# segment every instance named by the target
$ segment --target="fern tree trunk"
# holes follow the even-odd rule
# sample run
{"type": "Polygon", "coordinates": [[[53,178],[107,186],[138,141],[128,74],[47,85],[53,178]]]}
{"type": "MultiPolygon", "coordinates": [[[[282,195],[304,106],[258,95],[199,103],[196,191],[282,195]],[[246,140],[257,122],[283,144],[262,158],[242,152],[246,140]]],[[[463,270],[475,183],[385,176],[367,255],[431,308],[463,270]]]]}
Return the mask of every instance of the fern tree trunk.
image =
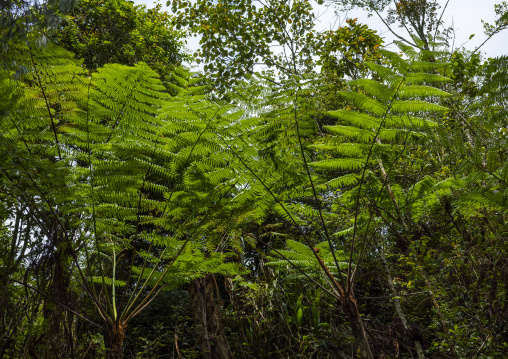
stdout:
{"type": "Polygon", "coordinates": [[[74,358],[74,345],[73,334],[71,328],[72,316],[59,304],[63,304],[67,307],[72,307],[70,286],[71,280],[71,275],[68,264],[71,257],[71,250],[68,243],[58,225],[55,223],[52,229],[54,233],[52,243],[56,249],[49,259],[48,263],[51,269],[51,281],[48,288],[51,296],[54,302],[46,302],[44,310],[44,314],[49,324],[45,337],[45,355],[48,357],[54,356],[57,352],[62,358],[74,358]]]}
{"type": "Polygon", "coordinates": [[[350,323],[354,338],[360,344],[361,352],[362,357],[370,359],[374,359],[371,347],[365,327],[358,308],[358,305],[353,293],[351,293],[346,297],[344,296],[341,301],[341,305],[344,312],[348,318],[350,323]]]}
{"type": "Polygon", "coordinates": [[[107,351],[108,359],[121,359],[123,352],[123,343],[126,333],[126,325],[120,323],[116,323],[109,327],[107,332],[105,336],[105,344],[107,351]]]}
{"type": "Polygon", "coordinates": [[[337,297],[336,298],[340,300],[339,303],[349,320],[353,335],[357,343],[359,343],[361,348],[362,356],[369,359],[374,359],[372,351],[365,326],[361,317],[356,298],[355,297],[353,288],[351,288],[347,291],[338,283],[328,268],[319,255],[316,255],[322,269],[326,272],[328,277],[332,280],[337,297]]]}
{"type": "Polygon", "coordinates": [[[189,291],[191,302],[194,322],[201,328],[200,343],[199,343],[203,359],[229,359],[229,345],[223,330],[223,324],[220,314],[220,306],[214,295],[215,281],[214,276],[210,274],[205,277],[197,279],[189,284],[189,291]]]}

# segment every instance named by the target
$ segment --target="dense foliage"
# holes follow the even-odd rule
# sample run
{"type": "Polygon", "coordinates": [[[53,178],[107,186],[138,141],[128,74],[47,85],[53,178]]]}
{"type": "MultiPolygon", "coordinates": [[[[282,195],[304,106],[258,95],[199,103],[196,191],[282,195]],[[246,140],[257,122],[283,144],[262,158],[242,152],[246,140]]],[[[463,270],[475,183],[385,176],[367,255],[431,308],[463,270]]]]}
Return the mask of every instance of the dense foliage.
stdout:
{"type": "MultiPolygon", "coordinates": [[[[383,49],[383,40],[374,30],[352,18],[336,30],[316,31],[313,4],[306,0],[170,1],[174,15],[122,1],[52,1],[42,2],[8,1],[1,5],[0,110],[0,358],[416,358],[500,358],[508,356],[508,92],[508,58],[484,59],[477,49],[449,52],[448,37],[437,2],[415,0],[394,2],[393,7],[386,1],[332,1],[338,9],[361,7],[379,15],[387,11],[387,25],[399,24],[408,34],[398,35],[398,53],[383,49]],[[204,74],[192,73],[181,64],[186,58],[183,30],[200,35],[201,49],[193,57],[204,66],[204,74]]],[[[497,21],[485,27],[488,37],[508,27],[507,4],[496,5],[497,21]]]]}

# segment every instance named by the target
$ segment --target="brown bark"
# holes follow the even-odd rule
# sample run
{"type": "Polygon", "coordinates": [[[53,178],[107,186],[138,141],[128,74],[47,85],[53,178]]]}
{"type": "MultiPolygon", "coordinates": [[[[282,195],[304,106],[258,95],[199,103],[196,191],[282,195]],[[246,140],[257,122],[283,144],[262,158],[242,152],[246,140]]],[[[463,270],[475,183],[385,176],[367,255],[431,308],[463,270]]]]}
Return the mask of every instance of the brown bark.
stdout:
{"type": "Polygon", "coordinates": [[[350,293],[347,297],[345,296],[342,298],[341,303],[342,308],[349,320],[353,334],[358,343],[360,343],[361,353],[364,358],[372,359],[374,358],[368,338],[368,336],[361,317],[358,307],[358,305],[353,293],[350,293]]]}
{"type": "Polygon", "coordinates": [[[223,330],[223,325],[220,313],[220,306],[217,292],[217,300],[214,294],[216,286],[214,275],[208,275],[195,280],[189,284],[189,291],[191,302],[194,322],[200,327],[201,333],[199,340],[203,359],[229,359],[229,345],[223,330]]]}
{"type": "Polygon", "coordinates": [[[105,344],[108,354],[108,358],[113,359],[122,359],[122,353],[123,349],[122,347],[126,332],[126,325],[119,323],[115,323],[114,325],[109,327],[107,332],[105,336],[105,344]]]}
{"type": "Polygon", "coordinates": [[[53,357],[56,353],[63,358],[74,358],[74,341],[72,329],[72,315],[66,311],[63,307],[54,303],[61,303],[68,308],[72,308],[70,287],[71,279],[71,274],[67,264],[71,255],[71,250],[64,237],[64,234],[55,222],[52,229],[53,234],[52,243],[56,249],[51,255],[49,261],[45,263],[47,267],[51,268],[50,276],[51,280],[48,287],[51,298],[55,301],[45,301],[44,310],[44,318],[48,320],[49,326],[45,334],[45,357],[53,357]]]}
{"type": "Polygon", "coordinates": [[[357,301],[354,294],[353,288],[350,288],[349,291],[345,291],[342,287],[336,280],[328,268],[319,255],[316,256],[320,264],[322,269],[326,272],[328,277],[332,280],[334,288],[338,298],[340,298],[340,303],[343,310],[350,322],[353,335],[361,347],[362,356],[369,359],[374,359],[365,327],[359,311],[357,301]]]}

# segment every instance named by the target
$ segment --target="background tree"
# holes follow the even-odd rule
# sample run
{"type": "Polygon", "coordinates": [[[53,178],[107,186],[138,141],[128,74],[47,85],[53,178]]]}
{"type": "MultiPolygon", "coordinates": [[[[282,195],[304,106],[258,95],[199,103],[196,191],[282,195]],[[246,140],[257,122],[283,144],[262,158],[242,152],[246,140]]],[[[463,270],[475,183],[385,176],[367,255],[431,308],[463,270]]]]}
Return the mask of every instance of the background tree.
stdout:
{"type": "Polygon", "coordinates": [[[412,46],[427,50],[431,48],[428,44],[441,32],[447,33],[445,29],[439,29],[443,25],[442,18],[443,14],[449,4],[447,0],[442,12],[439,12],[440,6],[437,1],[417,0],[411,0],[393,1],[393,6],[390,8],[392,1],[388,0],[362,0],[358,1],[340,0],[329,2],[337,5],[339,9],[344,10],[352,9],[356,7],[361,8],[368,11],[371,16],[374,12],[380,20],[384,23],[392,34],[400,40],[412,46]],[[401,28],[405,29],[408,36],[403,36],[390,26],[396,23],[401,28]],[[386,9],[388,16],[383,16],[382,13],[386,9]]]}
{"type": "Polygon", "coordinates": [[[90,70],[94,70],[108,63],[118,63],[126,65],[133,65],[139,62],[144,62],[157,72],[167,89],[173,94],[177,93],[179,87],[185,86],[185,75],[177,68],[187,57],[184,47],[184,33],[173,28],[171,16],[166,12],[161,10],[160,4],[148,10],[144,5],[136,5],[132,2],[121,0],[108,1],[94,0],[79,0],[69,14],[57,35],[56,40],[58,44],[75,53],[76,57],[84,60],[85,67],[90,70]]]}

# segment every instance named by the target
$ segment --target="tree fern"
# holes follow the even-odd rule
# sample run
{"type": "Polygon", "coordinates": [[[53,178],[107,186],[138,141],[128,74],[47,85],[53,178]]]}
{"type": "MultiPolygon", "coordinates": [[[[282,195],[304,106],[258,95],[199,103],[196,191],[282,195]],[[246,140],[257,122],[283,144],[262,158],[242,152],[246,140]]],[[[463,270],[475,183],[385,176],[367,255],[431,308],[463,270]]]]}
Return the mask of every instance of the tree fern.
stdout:
{"type": "Polygon", "coordinates": [[[161,288],[171,281],[178,284],[212,272],[239,274],[239,267],[224,263],[225,256],[220,254],[202,257],[215,249],[214,236],[222,236],[220,230],[209,231],[220,223],[220,207],[227,208],[225,198],[232,189],[232,173],[226,171],[218,178],[207,174],[228,169],[222,157],[223,146],[219,144],[207,118],[200,116],[200,112],[212,111],[215,118],[214,131],[230,135],[234,132],[227,127],[238,118],[226,109],[219,109],[196,94],[200,89],[182,91],[178,97],[169,98],[156,73],[141,62],[132,67],[112,64],[104,66],[88,76],[71,54],[56,47],[44,49],[30,49],[30,56],[22,66],[9,63],[20,74],[21,82],[12,78],[17,72],[8,72],[12,79],[2,80],[2,95],[15,106],[1,110],[2,135],[10,140],[0,149],[10,157],[12,163],[2,168],[11,181],[22,179],[17,200],[45,210],[58,223],[57,232],[63,236],[56,245],[65,244],[66,254],[73,258],[76,279],[92,300],[109,331],[119,330],[152,300],[161,288]],[[137,256],[142,266],[133,266],[126,256],[137,256]],[[104,305],[98,296],[99,292],[106,296],[104,305]],[[31,188],[30,192],[22,193],[21,188],[31,188]],[[32,204],[27,194],[33,194],[32,204]],[[29,157],[29,165],[22,164],[29,157]],[[23,166],[21,173],[18,166],[20,162],[23,166]]]}
{"type": "MultiPolygon", "coordinates": [[[[330,135],[321,137],[312,144],[301,145],[307,139],[303,127],[308,124],[304,100],[300,103],[294,98],[288,107],[281,106],[274,111],[263,112],[259,125],[263,126],[259,132],[262,137],[259,143],[269,143],[271,152],[280,148],[271,141],[279,140],[286,141],[283,151],[276,153],[287,161],[281,171],[293,169],[293,176],[297,178],[290,184],[283,182],[288,186],[299,189],[299,196],[290,191],[278,191],[270,177],[255,178],[264,182],[261,194],[268,192],[276,203],[275,209],[280,216],[300,229],[310,226],[308,220],[313,217],[320,221],[320,231],[329,249],[325,261],[313,249],[313,241],[301,230],[301,239],[305,244],[288,241],[289,250],[273,250],[272,254],[279,259],[271,259],[270,265],[286,267],[288,263],[309,279],[320,273],[316,278],[327,278],[327,289],[319,284],[322,289],[339,299],[345,308],[350,308],[349,298],[355,278],[355,262],[361,259],[366,246],[356,246],[355,237],[368,234],[369,226],[378,220],[367,212],[360,211],[361,203],[374,193],[382,194],[384,186],[388,188],[389,195],[378,199],[388,212],[400,213],[399,203],[404,201],[404,191],[399,185],[387,183],[386,166],[383,162],[400,156],[405,150],[403,143],[410,139],[425,137],[427,128],[436,126],[435,122],[423,117],[430,113],[448,111],[445,107],[435,104],[435,100],[450,95],[432,85],[451,81],[433,72],[442,70],[446,65],[434,63],[434,67],[417,59],[418,54],[406,61],[394,53],[383,52],[390,66],[370,65],[376,80],[368,79],[355,80],[349,83],[350,91],[342,91],[338,93],[345,101],[358,108],[330,111],[328,115],[337,118],[337,124],[322,126],[330,135]],[[336,230],[335,235],[328,235],[327,227],[333,217],[333,207],[323,206],[316,190],[322,195],[333,197],[329,193],[330,189],[339,189],[338,197],[341,203],[352,205],[355,211],[343,230],[336,230]],[[314,199],[308,209],[302,203],[306,197],[314,199]],[[349,249],[339,247],[344,242],[352,243],[349,249]],[[325,175],[326,171],[338,174],[335,178],[325,175]],[[308,164],[306,156],[317,159],[308,164]],[[360,250],[360,257],[354,253],[360,250]],[[318,151],[313,154],[307,150],[318,151]],[[351,237],[345,242],[344,237],[351,237]]],[[[351,314],[352,323],[361,329],[362,325],[355,315],[351,314]]],[[[409,48],[404,50],[413,56],[409,48]]]]}
{"type": "Polygon", "coordinates": [[[434,139],[446,152],[445,163],[454,168],[455,174],[463,179],[460,186],[461,194],[455,203],[458,210],[462,213],[474,216],[483,208],[489,208],[494,211],[505,212],[507,207],[506,189],[508,185],[508,159],[506,151],[506,146],[508,138],[506,104],[507,83],[506,70],[507,65],[506,56],[492,60],[485,66],[481,75],[484,80],[484,84],[476,101],[471,107],[472,116],[460,125],[454,125],[450,131],[444,126],[434,133],[434,139]]]}
{"type": "MultiPolygon", "coordinates": [[[[373,73],[382,80],[364,79],[352,81],[349,85],[358,92],[340,92],[340,95],[357,107],[357,111],[348,109],[328,112],[339,121],[337,125],[323,127],[333,135],[327,142],[317,144],[334,153],[334,158],[311,163],[311,166],[317,170],[333,170],[348,176],[344,180],[348,183],[354,182],[348,179],[361,169],[363,173],[362,177],[372,168],[378,167],[380,158],[393,158],[402,148],[399,144],[403,139],[423,137],[427,128],[436,126],[435,122],[421,116],[427,113],[447,111],[445,107],[417,98],[432,99],[450,96],[440,89],[429,86],[430,84],[451,81],[442,76],[422,70],[436,71],[443,68],[444,64],[431,64],[419,61],[416,57],[405,62],[396,54],[384,51],[383,53],[390,62],[390,66],[383,66],[376,64],[368,64],[373,73]],[[418,85],[425,82],[425,86],[418,85]]],[[[341,182],[340,176],[335,182],[341,182]]]]}

